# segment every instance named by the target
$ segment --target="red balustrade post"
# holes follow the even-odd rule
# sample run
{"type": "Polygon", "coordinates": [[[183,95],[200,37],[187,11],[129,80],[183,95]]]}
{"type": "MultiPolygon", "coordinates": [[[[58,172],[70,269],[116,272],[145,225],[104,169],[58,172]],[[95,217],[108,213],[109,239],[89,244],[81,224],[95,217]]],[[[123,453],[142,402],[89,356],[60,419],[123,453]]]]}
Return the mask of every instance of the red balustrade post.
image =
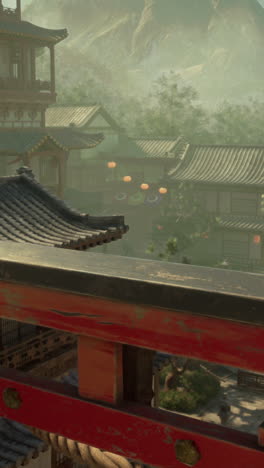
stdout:
{"type": "Polygon", "coordinates": [[[122,345],[118,343],[108,342],[84,336],[79,336],[78,341],[78,362],[79,384],[79,394],[84,398],[101,401],[113,404],[118,404],[123,398],[123,360],[122,345]]]}

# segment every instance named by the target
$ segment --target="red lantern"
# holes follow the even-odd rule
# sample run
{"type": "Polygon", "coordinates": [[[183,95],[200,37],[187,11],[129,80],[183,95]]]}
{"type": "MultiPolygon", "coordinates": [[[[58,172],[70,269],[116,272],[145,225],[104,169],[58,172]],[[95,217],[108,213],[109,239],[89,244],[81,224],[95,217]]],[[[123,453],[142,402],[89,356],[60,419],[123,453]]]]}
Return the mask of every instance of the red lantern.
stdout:
{"type": "Polygon", "coordinates": [[[148,190],[149,189],[149,185],[145,183],[142,183],[140,187],[141,187],[142,190],[148,190]]]}
{"type": "Polygon", "coordinates": [[[163,195],[163,194],[167,194],[168,190],[166,189],[168,188],[162,187],[160,188],[159,189],[159,193],[163,195]]]}
{"type": "Polygon", "coordinates": [[[107,163],[108,168],[112,168],[111,169],[116,167],[117,165],[117,163],[113,161],[107,163]]]}
{"type": "Polygon", "coordinates": [[[132,177],[130,176],[124,176],[123,179],[124,182],[131,182],[132,181],[132,177]]]}
{"type": "Polygon", "coordinates": [[[255,245],[256,244],[257,245],[261,243],[261,236],[259,235],[254,235],[253,241],[255,245]]]}

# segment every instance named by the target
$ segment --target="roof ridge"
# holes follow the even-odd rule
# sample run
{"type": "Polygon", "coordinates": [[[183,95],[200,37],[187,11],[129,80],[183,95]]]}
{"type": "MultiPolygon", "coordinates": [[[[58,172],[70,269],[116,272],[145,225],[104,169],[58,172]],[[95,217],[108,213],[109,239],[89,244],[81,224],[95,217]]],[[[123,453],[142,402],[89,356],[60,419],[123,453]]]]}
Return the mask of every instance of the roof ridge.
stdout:
{"type": "Polygon", "coordinates": [[[217,215],[216,218],[223,219],[223,218],[236,219],[242,219],[240,218],[247,219],[252,219],[250,220],[257,219],[262,219],[264,223],[264,216],[262,215],[247,215],[243,214],[239,215],[231,214],[219,214],[221,215],[217,215]]]}
{"type": "Polygon", "coordinates": [[[180,136],[181,137],[147,137],[141,136],[139,137],[127,137],[130,139],[134,141],[139,140],[151,140],[160,141],[167,140],[180,141],[181,139],[184,140],[184,137],[180,136]]]}
{"type": "Polygon", "coordinates": [[[93,103],[85,105],[54,105],[47,108],[47,111],[54,110],[52,109],[68,108],[72,109],[73,108],[80,109],[78,108],[86,109],[84,108],[99,107],[104,107],[101,104],[93,103]]]}
{"type": "Polygon", "coordinates": [[[35,24],[30,21],[23,19],[20,22],[20,23],[29,24],[35,27],[35,28],[51,32],[60,32],[68,35],[68,31],[67,28],[48,28],[41,26],[35,24]]]}
{"type": "Polygon", "coordinates": [[[189,145],[193,148],[233,148],[263,148],[264,150],[264,144],[262,145],[249,145],[225,144],[191,144],[189,145]]]}

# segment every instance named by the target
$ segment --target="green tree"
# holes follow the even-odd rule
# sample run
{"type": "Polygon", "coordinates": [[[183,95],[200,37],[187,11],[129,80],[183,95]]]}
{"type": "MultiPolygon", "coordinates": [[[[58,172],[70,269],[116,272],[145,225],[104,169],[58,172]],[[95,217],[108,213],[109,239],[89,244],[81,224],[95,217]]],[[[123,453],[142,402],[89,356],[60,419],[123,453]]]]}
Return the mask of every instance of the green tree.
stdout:
{"type": "Polygon", "coordinates": [[[243,104],[234,104],[226,102],[222,103],[216,111],[212,115],[210,133],[210,141],[215,144],[249,145],[264,145],[264,139],[263,129],[264,123],[264,102],[258,101],[251,99],[243,104]]]}
{"type": "Polygon", "coordinates": [[[161,136],[166,137],[184,135],[188,141],[195,143],[199,143],[206,140],[208,136],[208,114],[198,101],[198,95],[194,88],[190,86],[183,85],[180,79],[175,73],[171,73],[164,75],[155,82],[152,90],[148,97],[144,100],[142,107],[136,116],[134,127],[134,133],[152,137],[156,137],[161,136]]]}
{"type": "Polygon", "coordinates": [[[58,96],[58,105],[89,105],[96,102],[103,105],[117,121],[120,126],[125,128],[128,134],[134,136],[167,137],[183,135],[191,144],[213,144],[264,145],[264,139],[263,129],[264,123],[264,101],[260,99],[249,99],[243,103],[237,104],[230,102],[223,102],[215,109],[208,110],[199,100],[199,96],[193,87],[185,85],[181,79],[172,71],[155,81],[149,94],[142,96],[129,96],[120,90],[114,82],[110,80],[108,84],[88,74],[86,80],[75,85],[66,84],[58,96]]]}
{"type": "Polygon", "coordinates": [[[204,233],[208,233],[212,230],[216,220],[212,214],[206,213],[196,196],[194,188],[191,184],[183,183],[179,183],[177,187],[171,191],[171,199],[161,214],[153,224],[153,232],[152,241],[147,250],[147,254],[153,258],[168,261],[172,261],[181,258],[182,263],[189,263],[188,257],[186,257],[186,251],[198,241],[204,233]]]}

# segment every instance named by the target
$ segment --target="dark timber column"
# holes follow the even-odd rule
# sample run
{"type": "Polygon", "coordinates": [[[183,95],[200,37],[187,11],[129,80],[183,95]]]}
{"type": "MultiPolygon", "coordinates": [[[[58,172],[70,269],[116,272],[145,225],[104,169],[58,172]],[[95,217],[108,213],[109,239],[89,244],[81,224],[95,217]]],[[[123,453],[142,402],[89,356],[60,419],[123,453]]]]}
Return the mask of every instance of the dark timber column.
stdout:
{"type": "Polygon", "coordinates": [[[153,396],[152,383],[153,385],[153,361],[155,352],[150,350],[124,345],[123,348],[123,362],[124,384],[124,399],[128,401],[132,401],[141,403],[150,406],[153,396]]]}
{"type": "Polygon", "coordinates": [[[61,153],[57,156],[58,164],[58,191],[58,196],[63,199],[65,190],[67,173],[67,168],[68,152],[64,151],[66,152],[61,153]]]}
{"type": "Polygon", "coordinates": [[[18,17],[21,21],[21,0],[17,0],[17,9],[16,7],[18,17]]]}
{"type": "Polygon", "coordinates": [[[52,45],[48,48],[50,48],[50,72],[51,88],[51,92],[54,93],[55,93],[55,56],[55,50],[54,45],[52,45]]]}

